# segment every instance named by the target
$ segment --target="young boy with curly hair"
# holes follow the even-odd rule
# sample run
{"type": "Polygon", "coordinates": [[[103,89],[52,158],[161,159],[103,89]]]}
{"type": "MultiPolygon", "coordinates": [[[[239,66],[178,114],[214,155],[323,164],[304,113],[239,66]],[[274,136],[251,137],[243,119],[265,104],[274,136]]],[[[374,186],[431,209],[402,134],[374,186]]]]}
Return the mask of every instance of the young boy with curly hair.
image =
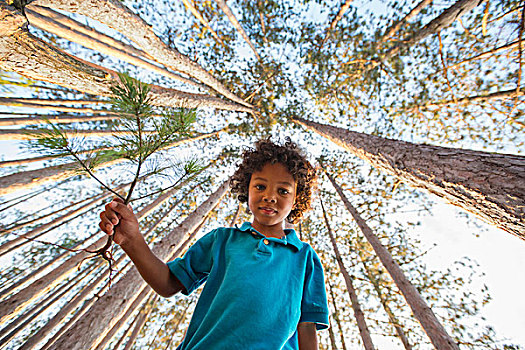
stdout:
{"type": "Polygon", "coordinates": [[[183,341],[177,349],[318,349],[316,329],[328,328],[328,311],[322,266],[314,250],[306,243],[299,240],[294,230],[284,228],[284,220],[297,224],[305,211],[310,208],[312,188],[316,180],[315,170],[302,154],[295,144],[288,139],[284,145],[278,145],[267,139],[258,141],[254,148],[244,152],[242,163],[231,179],[232,191],[241,202],[246,202],[253,216],[252,222],[231,228],[218,228],[205,235],[189,248],[184,256],[166,264],[153,255],[139,231],[137,219],[130,209],[117,200],[112,201],[101,214],[100,228],[108,234],[114,234],[114,239],[130,257],[147,283],[161,296],[168,297],[180,292],[187,295],[206,281],[183,341]]]}

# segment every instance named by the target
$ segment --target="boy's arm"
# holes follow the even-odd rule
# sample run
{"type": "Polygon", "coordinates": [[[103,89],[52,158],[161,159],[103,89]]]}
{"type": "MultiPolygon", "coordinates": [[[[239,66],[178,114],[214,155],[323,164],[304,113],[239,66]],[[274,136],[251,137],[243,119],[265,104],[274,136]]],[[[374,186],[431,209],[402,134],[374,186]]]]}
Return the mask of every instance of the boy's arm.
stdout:
{"type": "Polygon", "coordinates": [[[139,230],[138,221],[130,206],[124,205],[120,199],[115,199],[105,206],[105,210],[100,215],[101,220],[99,225],[102,230],[109,235],[113,234],[114,241],[121,246],[121,247],[130,258],[145,281],[160,295],[164,297],[169,297],[184,289],[182,284],[170,271],[167,265],[155,256],[145,241],[139,230]]]}
{"type": "Polygon", "coordinates": [[[145,241],[143,239],[142,242],[137,242],[132,245],[120,245],[133,262],[142,277],[152,288],[156,293],[163,297],[169,297],[183,290],[184,286],[182,284],[170,271],[167,265],[156,256],[153,253],[145,241]]]}
{"type": "Polygon", "coordinates": [[[316,323],[306,322],[299,323],[297,328],[298,338],[299,350],[318,350],[318,345],[316,323]]]}

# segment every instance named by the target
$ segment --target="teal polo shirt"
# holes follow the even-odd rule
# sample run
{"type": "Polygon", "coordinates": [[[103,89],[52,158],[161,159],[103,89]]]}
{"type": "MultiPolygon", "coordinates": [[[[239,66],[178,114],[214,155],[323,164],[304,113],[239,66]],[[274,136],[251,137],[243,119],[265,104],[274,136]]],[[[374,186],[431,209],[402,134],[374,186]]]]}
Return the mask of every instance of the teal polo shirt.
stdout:
{"type": "Polygon", "coordinates": [[[183,293],[188,295],[206,281],[183,341],[177,349],[248,349],[253,350],[298,349],[297,328],[299,322],[315,322],[318,330],[328,328],[328,310],[322,265],[317,255],[311,247],[298,239],[293,229],[287,229],[281,239],[266,237],[252,228],[251,223],[244,223],[241,227],[216,229],[207,234],[190,247],[184,256],[167,263],[170,270],[186,288],[183,293]]]}

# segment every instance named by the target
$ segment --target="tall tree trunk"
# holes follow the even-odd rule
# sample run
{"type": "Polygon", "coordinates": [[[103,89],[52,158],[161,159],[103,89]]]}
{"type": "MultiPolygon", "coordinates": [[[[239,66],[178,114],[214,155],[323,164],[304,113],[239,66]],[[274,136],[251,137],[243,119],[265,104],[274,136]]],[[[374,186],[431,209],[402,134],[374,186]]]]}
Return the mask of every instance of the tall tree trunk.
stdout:
{"type": "Polygon", "coordinates": [[[432,2],[432,0],[422,0],[403,18],[391,26],[386,30],[384,35],[377,41],[377,46],[382,43],[383,43],[389,39],[404,25],[412,18],[418,14],[418,13],[432,2]]]}
{"type": "Polygon", "coordinates": [[[518,47],[519,42],[518,40],[513,42],[493,49],[489,51],[484,52],[475,56],[468,58],[464,60],[448,66],[447,68],[454,68],[460,65],[471,61],[490,57],[494,55],[499,52],[507,50],[511,50],[518,47]]]}
{"type": "MultiPolygon", "coordinates": [[[[128,272],[83,315],[69,330],[58,339],[54,345],[57,349],[64,348],[81,350],[91,348],[100,341],[132,301],[146,286],[135,268],[128,272]],[[91,331],[86,332],[87,326],[91,331]]],[[[204,202],[177,227],[161,240],[153,245],[152,250],[160,259],[164,260],[171,255],[182,241],[185,234],[190,233],[196,228],[227,191],[228,185],[227,180],[204,202]]]]}
{"type": "MultiPolygon", "coordinates": [[[[0,105],[16,107],[23,107],[28,108],[49,110],[59,112],[82,113],[89,113],[98,114],[107,113],[111,113],[111,109],[98,109],[87,107],[74,107],[59,105],[51,105],[47,103],[27,102],[23,102],[19,99],[1,98],[0,101],[0,105]]],[[[114,117],[118,114],[112,113],[114,117]]]]}
{"type": "Polygon", "coordinates": [[[140,57],[138,57],[127,52],[93,38],[86,34],[73,30],[62,22],[61,18],[68,18],[55,12],[58,21],[53,20],[47,16],[48,8],[39,6],[27,6],[25,12],[30,24],[43,30],[101,53],[112,56],[139,67],[152,71],[169,78],[177,80],[200,89],[208,90],[207,86],[193,81],[178,74],[172,72],[162,67],[153,64],[140,57]]]}
{"type": "Polygon", "coordinates": [[[301,124],[334,142],[378,169],[392,175],[414,187],[423,188],[453,204],[477,215],[487,222],[515,235],[525,240],[525,157],[517,155],[490,153],[478,151],[457,149],[399,141],[356,132],[328,125],[321,124],[295,117],[294,122],[301,124]]]}
{"type": "Polygon", "coordinates": [[[375,291],[379,298],[381,304],[384,310],[387,315],[390,322],[394,328],[397,334],[406,350],[412,350],[412,346],[409,341],[403,329],[401,324],[396,316],[390,307],[387,299],[383,293],[379,282],[369,266],[365,261],[362,248],[360,246],[356,249],[361,259],[361,263],[365,272],[375,291]]]}
{"type": "Polygon", "coordinates": [[[335,339],[335,335],[332,327],[329,327],[328,332],[329,330],[329,337],[332,349],[333,350],[337,350],[336,340],[335,339]]]}
{"type": "Polygon", "coordinates": [[[231,92],[203,68],[198,64],[192,61],[173,47],[168,47],[153,31],[151,27],[147,23],[117,0],[35,0],[30,2],[32,4],[84,15],[100,22],[118,31],[137,44],[137,46],[152,57],[158,62],[172,69],[189,75],[209,86],[219,93],[240,105],[247,107],[247,111],[252,111],[252,106],[231,92]]]}
{"type": "MultiPolygon", "coordinates": [[[[328,288],[331,298],[334,309],[334,314],[333,312],[332,317],[338,326],[339,330],[340,339],[342,347],[343,350],[346,350],[346,344],[343,330],[339,316],[339,310],[337,306],[336,300],[332,285],[328,279],[327,280],[328,288]]],[[[332,328],[334,327],[329,327],[332,328]]]]}
{"type": "Polygon", "coordinates": [[[56,302],[61,299],[73,288],[90,274],[90,270],[86,269],[58,288],[55,289],[49,296],[37,303],[33,304],[31,308],[25,312],[8,325],[0,330],[0,349],[2,348],[34,320],[34,319],[47,310],[56,302]]]}
{"type": "MultiPolygon", "coordinates": [[[[97,198],[101,195],[98,194],[91,197],[69,204],[66,206],[49,213],[27,221],[21,221],[30,216],[34,216],[36,213],[31,214],[24,217],[24,218],[20,218],[14,223],[10,226],[4,228],[0,228],[0,231],[3,235],[25,227],[31,225],[37,224],[37,223],[50,217],[70,209],[78,205],[81,205],[93,199],[97,198]]],[[[39,210],[37,211],[40,212],[47,209],[39,210]]],[[[53,203],[50,207],[54,206],[53,203]]]]}
{"type": "Polygon", "coordinates": [[[508,99],[520,96],[524,96],[525,92],[521,91],[517,92],[515,88],[510,90],[504,90],[486,94],[470,96],[465,97],[461,98],[457,98],[454,100],[450,100],[431,102],[427,103],[422,106],[417,106],[411,109],[412,110],[425,108],[440,107],[452,104],[460,104],[467,103],[469,104],[479,102],[484,102],[492,100],[503,99],[508,99]]]}
{"type": "MultiPolygon", "coordinates": [[[[67,207],[77,206],[80,202],[82,205],[56,218],[45,224],[39,226],[15,238],[0,245],[0,256],[4,255],[8,251],[13,247],[23,242],[27,242],[32,238],[39,236],[50,229],[58,226],[62,223],[78,214],[83,212],[98,202],[112,196],[112,192],[107,191],[93,197],[86,203],[82,203],[87,201],[80,201],[67,207]]],[[[118,192],[130,185],[130,183],[126,183],[115,187],[112,191],[118,192]]]]}
{"type": "Polygon", "coordinates": [[[13,106],[20,106],[22,107],[29,103],[30,104],[56,106],[72,104],[75,105],[80,104],[78,105],[102,104],[106,104],[110,102],[109,100],[85,99],[59,99],[61,98],[53,99],[34,98],[14,97],[0,97],[0,105],[13,106]]]}
{"type": "MultiPolygon", "coordinates": [[[[27,350],[32,349],[61,323],[64,323],[65,318],[82,302],[85,302],[81,308],[81,310],[77,310],[72,319],[74,320],[63,325],[57,333],[55,333],[54,338],[58,338],[63,333],[88,309],[97,298],[92,301],[86,301],[89,295],[108,278],[111,271],[106,268],[96,279],[86,286],[78,293],[62,308],[51,319],[47,320],[46,324],[36,332],[35,331],[18,350],[27,350]]],[[[145,210],[141,212],[141,219],[151,212],[151,208],[156,205],[162,204],[161,200],[151,203],[145,210]]],[[[127,255],[123,254],[114,262],[115,268],[123,262],[127,255]]],[[[147,240],[153,231],[152,227],[159,224],[155,223],[143,234],[147,240]]],[[[53,345],[54,341],[49,340],[43,350],[53,345]]],[[[129,261],[126,265],[118,270],[125,271],[130,263],[129,261]]],[[[173,192],[168,195],[164,195],[160,198],[168,198],[173,192]]],[[[167,214],[165,214],[161,219],[165,218],[167,214]]]]}
{"type": "MultiPolygon", "coordinates": [[[[0,196],[5,195],[20,190],[24,190],[52,181],[56,181],[68,178],[78,173],[80,166],[77,162],[72,162],[70,163],[33,170],[24,171],[13,174],[0,177],[0,196]]],[[[174,147],[188,142],[195,141],[211,137],[217,135],[217,132],[213,132],[183,139],[170,144],[168,148],[174,147]]],[[[123,158],[103,163],[98,167],[107,167],[124,161],[123,158]]]]}
{"type": "Polygon", "coordinates": [[[352,306],[359,330],[360,335],[366,350],[374,350],[375,348],[370,335],[363,312],[359,303],[356,291],[353,284],[352,279],[345,267],[337,246],[337,243],[331,229],[322,200],[319,198],[327,231],[334,250],[335,256],[341,272],[344,278],[351,301],[352,306]]]}
{"type": "MultiPolygon", "coordinates": [[[[187,311],[190,305],[188,305],[184,310],[182,314],[179,318],[175,326],[172,331],[173,335],[169,340],[164,350],[170,349],[169,348],[173,340],[174,336],[178,330],[179,327],[181,323],[184,319],[187,311]]],[[[175,315],[172,317],[175,318],[175,315]]]]}
{"type": "MultiPolygon", "coordinates": [[[[81,122],[88,122],[108,120],[114,120],[117,116],[113,114],[105,114],[107,115],[83,116],[53,115],[28,117],[8,118],[0,118],[0,127],[7,126],[23,126],[45,124],[48,122],[55,124],[65,124],[81,122]]],[[[34,137],[25,129],[17,130],[10,129],[12,130],[1,130],[0,139],[13,140],[26,140],[34,137]]],[[[86,130],[83,136],[95,137],[102,136],[102,137],[108,134],[112,134],[112,132],[102,130],[98,131],[94,130],[86,130]]]]}
{"type": "MultiPolygon", "coordinates": [[[[65,305],[37,331],[31,333],[30,337],[26,340],[24,344],[19,347],[19,350],[26,350],[33,349],[48,335],[64,322],[68,315],[72,312],[84,301],[86,310],[91,303],[92,302],[86,300],[90,294],[92,294],[96,288],[103,284],[105,280],[109,277],[111,271],[109,269],[105,269],[102,273],[95,277],[92,282],[85,286],[65,305]]],[[[122,264],[126,256],[123,254],[114,262],[115,268],[122,264]]],[[[64,324],[59,331],[53,337],[57,337],[71,327],[64,324]]],[[[85,310],[76,310],[76,314],[83,313],[85,310]]],[[[130,262],[119,269],[124,270],[130,262]]],[[[95,295],[94,300],[98,299],[95,295]]],[[[102,260],[99,264],[103,264],[102,260]]]]}
{"type": "MultiPolygon", "coordinates": [[[[119,136],[124,136],[133,134],[131,131],[123,130],[67,130],[63,132],[67,138],[80,137],[84,138],[89,137],[106,137],[114,135],[119,136]]],[[[0,129],[0,140],[27,140],[39,138],[40,135],[47,135],[43,130],[32,130],[30,131],[26,129],[0,129]]],[[[145,131],[143,133],[150,133],[152,132],[145,131]]]]}
{"type": "MultiPolygon", "coordinates": [[[[11,18],[13,20],[3,21],[1,30],[4,34],[0,39],[0,68],[7,71],[13,71],[30,79],[53,82],[58,85],[95,95],[104,96],[111,96],[111,86],[119,82],[117,72],[102,67],[76,58],[48,44],[28,32],[26,18],[12,6],[0,2],[0,17],[11,18]]],[[[253,112],[251,108],[218,98],[207,95],[189,93],[157,86],[151,85],[150,97],[152,105],[175,107],[198,108],[206,107],[249,112],[253,112]]],[[[111,17],[114,21],[119,15],[111,13],[111,17]]]]}
{"type": "MultiPolygon", "coordinates": [[[[20,190],[26,190],[45,183],[53,181],[57,181],[69,178],[77,174],[80,168],[79,164],[76,162],[69,163],[32,170],[23,171],[6,176],[0,177],[0,196],[5,195],[20,190]]],[[[105,167],[117,164],[125,160],[121,159],[102,163],[99,167],[105,167]]]]}
{"type": "MultiPolygon", "coordinates": [[[[7,321],[16,315],[17,311],[48,291],[70,274],[82,260],[90,256],[92,254],[83,250],[74,255],[51,271],[14,295],[0,303],[0,323],[7,321]]],[[[178,188],[175,188],[162,194],[149,204],[140,210],[136,215],[140,221],[157,207],[169,199],[178,188]]],[[[107,238],[104,236],[84,249],[92,251],[98,249],[106,243],[107,238]]]]}
{"type": "Polygon", "coordinates": [[[225,14],[233,26],[239,33],[250,47],[254,53],[257,59],[257,60],[261,60],[261,58],[252,42],[231,10],[228,5],[227,5],[225,0],[216,0],[216,1],[218,5],[225,14]]]}
{"type": "Polygon", "coordinates": [[[105,336],[97,343],[95,347],[90,347],[90,349],[98,350],[102,350],[106,348],[106,346],[111,340],[116,333],[123,327],[135,310],[142,306],[142,305],[147,298],[154,293],[152,289],[147,285],[135,298],[131,304],[127,308],[119,319],[113,325],[110,330],[106,330],[105,336]]]}
{"type": "Polygon", "coordinates": [[[440,14],[440,15],[431,21],[421,29],[414,33],[406,40],[398,44],[390,49],[384,54],[383,59],[386,59],[396,55],[401,49],[409,47],[425,38],[442,30],[447,27],[460,17],[474,8],[484,2],[484,0],[459,0],[453,5],[440,14]]]}
{"type": "Polygon", "coordinates": [[[388,250],[383,246],[377,237],[349,201],[335,181],[332,176],[325,171],[325,173],[340,196],[345,206],[352,216],[369,243],[370,243],[375,252],[403,295],[415,316],[419,321],[425,331],[436,349],[445,350],[445,349],[458,350],[458,346],[446,331],[430,308],[421,296],[417,290],[407,278],[388,250]]]}
{"type": "Polygon", "coordinates": [[[335,15],[326,31],[325,30],[325,35],[320,45],[320,48],[326,43],[330,36],[332,31],[334,30],[338,23],[343,17],[346,12],[349,8],[351,6],[352,0],[345,0],[345,1],[341,6],[337,14],[335,15]]]}
{"type": "MultiPolygon", "coordinates": [[[[42,156],[30,158],[18,159],[12,160],[0,161],[0,167],[14,166],[27,164],[35,162],[49,160],[67,156],[70,154],[57,154],[59,155],[42,156]]],[[[100,148],[91,149],[83,151],[80,151],[76,154],[82,154],[106,150],[110,149],[110,147],[102,147],[100,148]]]]}
{"type": "Polygon", "coordinates": [[[96,40],[138,57],[144,57],[151,60],[155,59],[147,53],[128,44],[124,43],[98,31],[71,18],[51,9],[51,8],[30,4],[29,7],[34,8],[38,8],[37,12],[76,31],[84,34],[96,40]]]}
{"type": "MultiPolygon", "coordinates": [[[[39,226],[21,235],[19,235],[15,238],[6,242],[0,246],[0,256],[4,255],[6,252],[10,251],[11,247],[19,246],[20,243],[27,242],[32,238],[35,238],[46,232],[50,229],[57,226],[80,213],[82,213],[95,204],[111,196],[113,194],[109,191],[97,196],[90,201],[72,210],[45,224],[39,226]]],[[[114,191],[119,191],[130,184],[124,184],[117,187],[114,191]]]]}
{"type": "Polygon", "coordinates": [[[211,27],[209,23],[196,8],[192,3],[190,0],[182,0],[182,1],[186,8],[190,10],[190,11],[210,32],[214,38],[218,43],[224,47],[226,47],[225,43],[222,40],[218,35],[211,27]]]}
{"type": "Polygon", "coordinates": [[[267,35],[266,30],[265,18],[265,14],[263,13],[264,9],[264,5],[262,0],[257,0],[257,5],[259,16],[259,20],[261,25],[262,37],[264,42],[267,43],[268,43],[267,35]]]}
{"type": "MultiPolygon", "coordinates": [[[[130,350],[132,347],[140,331],[146,323],[149,315],[153,309],[153,305],[151,305],[146,311],[142,310],[140,313],[140,315],[135,323],[135,326],[134,326],[129,338],[123,350],[130,350]]],[[[158,295],[153,296],[151,302],[153,304],[157,301],[158,297],[158,295]]]]}
{"type": "Polygon", "coordinates": [[[134,319],[130,322],[127,328],[121,335],[118,341],[114,344],[113,345],[113,349],[119,349],[129,335],[132,330],[141,317],[144,315],[144,309],[143,309],[135,315],[134,319]]]}

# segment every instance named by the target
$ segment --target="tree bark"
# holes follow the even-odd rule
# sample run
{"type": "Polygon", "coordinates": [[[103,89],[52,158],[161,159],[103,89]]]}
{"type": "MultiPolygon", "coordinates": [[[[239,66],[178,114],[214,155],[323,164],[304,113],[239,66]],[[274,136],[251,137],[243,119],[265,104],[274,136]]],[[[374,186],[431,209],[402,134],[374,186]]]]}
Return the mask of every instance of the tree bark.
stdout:
{"type": "Polygon", "coordinates": [[[43,30],[101,53],[112,56],[139,67],[152,71],[169,78],[177,80],[200,89],[208,90],[208,87],[175,73],[169,71],[164,68],[153,64],[145,60],[139,56],[135,56],[127,52],[97,40],[86,34],[76,31],[65,25],[61,20],[68,17],[55,12],[58,22],[47,17],[47,8],[39,6],[27,6],[25,12],[30,24],[43,30]]]}
{"type": "MultiPolygon", "coordinates": [[[[38,236],[42,233],[55,226],[69,219],[86,210],[90,207],[99,202],[113,195],[108,191],[96,196],[88,202],[54,219],[47,223],[41,225],[15,238],[0,245],[0,256],[4,255],[9,249],[23,242],[28,242],[30,238],[34,238],[38,236]]],[[[119,191],[130,185],[127,183],[119,186],[114,189],[115,191],[119,191]]]]}
{"type": "MultiPolygon", "coordinates": [[[[3,235],[25,227],[29,225],[33,225],[45,219],[62,212],[70,209],[78,205],[81,205],[91,200],[100,196],[100,193],[91,197],[69,204],[66,206],[49,213],[30,220],[24,221],[20,218],[13,224],[10,227],[0,228],[0,231],[3,235]]],[[[28,216],[35,215],[33,214],[28,216]]],[[[29,217],[25,216],[24,218],[29,217]]]]}
{"type": "Polygon", "coordinates": [[[417,290],[407,278],[388,250],[383,246],[377,237],[349,201],[331,175],[326,172],[325,173],[341,198],[345,206],[352,216],[377,255],[403,295],[415,316],[419,321],[425,331],[436,349],[445,350],[459,350],[458,346],[446,331],[430,308],[421,296],[417,290]]]}
{"type": "Polygon", "coordinates": [[[432,2],[432,0],[422,0],[403,18],[390,27],[386,30],[384,35],[377,41],[378,45],[383,43],[391,37],[405,24],[412,18],[418,14],[418,13],[432,2]]]}
{"type": "Polygon", "coordinates": [[[243,38],[250,47],[254,53],[257,59],[257,60],[261,60],[261,58],[257,52],[257,50],[237,19],[227,4],[225,0],[216,0],[216,1],[218,5],[225,14],[233,26],[243,38]]]}
{"type": "MultiPolygon", "coordinates": [[[[41,265],[36,269],[32,271],[27,275],[22,277],[11,285],[7,286],[0,291],[0,299],[4,299],[10,293],[19,288],[32,282],[47,272],[48,268],[54,264],[65,256],[69,253],[66,249],[62,253],[55,255],[52,259],[45,263],[41,265]]],[[[74,246],[70,249],[75,249],[81,246],[94,237],[96,235],[93,235],[79,242],[74,246]]]]}
{"type": "MultiPolygon", "coordinates": [[[[37,331],[33,333],[19,349],[20,350],[27,350],[35,348],[38,343],[40,342],[61,323],[64,323],[65,318],[82,302],[86,303],[82,306],[82,310],[77,310],[74,318],[80,317],[79,313],[83,314],[91,305],[94,301],[86,301],[87,297],[100,285],[109,277],[110,269],[106,269],[88,285],[86,286],[78,293],[62,308],[37,331]]],[[[151,211],[150,209],[163,203],[165,201],[155,201],[148,205],[146,211],[141,211],[140,218],[146,217],[151,211]]],[[[58,332],[54,334],[54,338],[58,338],[63,333],[75,322],[72,322],[64,325],[58,332]]],[[[114,263],[115,268],[123,262],[127,255],[123,254],[114,263]]],[[[160,197],[166,200],[170,198],[174,192],[170,192],[169,194],[165,194],[160,197]]],[[[148,238],[153,230],[151,229],[144,233],[145,239],[148,238]]],[[[55,342],[50,340],[43,349],[50,347],[55,342]]],[[[124,271],[130,262],[129,261],[126,265],[119,269],[120,271],[124,271]]],[[[151,226],[157,225],[157,223],[151,226]]]]}
{"type": "Polygon", "coordinates": [[[0,97],[0,104],[8,106],[24,106],[28,103],[34,105],[32,104],[41,105],[56,106],[72,104],[74,105],[107,104],[111,102],[108,100],[82,99],[52,99],[34,98],[12,97],[0,97]]]}
{"type": "Polygon", "coordinates": [[[190,10],[190,11],[210,32],[214,38],[218,43],[224,47],[226,47],[225,43],[220,38],[216,32],[212,29],[209,23],[195,7],[190,0],[182,0],[182,1],[186,8],[190,10]]]}
{"type": "Polygon", "coordinates": [[[475,56],[468,58],[462,61],[449,66],[446,68],[454,68],[460,65],[471,61],[490,57],[499,52],[506,50],[511,50],[517,47],[518,47],[519,41],[514,41],[514,42],[501,46],[489,51],[484,52],[475,56]]]}
{"type": "Polygon", "coordinates": [[[135,298],[131,304],[127,308],[123,314],[105,335],[95,347],[89,349],[100,350],[105,349],[107,344],[120,329],[122,327],[123,327],[135,310],[141,306],[145,299],[154,293],[152,289],[148,286],[145,286],[139,294],[135,298]]]}
{"type": "MultiPolygon", "coordinates": [[[[36,348],[37,344],[40,342],[60,325],[72,311],[74,311],[79,304],[85,300],[87,306],[91,303],[85,299],[110,276],[110,269],[105,269],[102,273],[95,277],[94,280],[84,287],[66,304],[51,318],[47,320],[45,324],[37,331],[31,333],[30,337],[20,346],[18,350],[27,350],[36,348]]],[[[115,269],[123,262],[126,256],[123,253],[115,262],[115,269]]],[[[64,325],[53,337],[57,337],[68,329],[70,327],[64,325]]],[[[83,310],[77,310],[76,313],[83,313],[83,310]]],[[[121,268],[125,269],[127,265],[126,265],[121,268]]]]}
{"type": "MultiPolygon", "coordinates": [[[[88,122],[108,120],[114,120],[117,116],[114,114],[109,114],[105,115],[86,116],[52,115],[48,115],[43,118],[42,116],[32,117],[8,118],[0,118],[0,127],[7,126],[23,126],[45,124],[49,121],[54,124],[64,124],[82,122],[88,122]]],[[[4,137],[8,140],[16,139],[21,140],[28,139],[31,135],[27,134],[28,130],[21,129],[23,130],[18,130],[8,133],[7,130],[0,130],[5,131],[0,137],[4,137]]],[[[91,136],[103,136],[112,132],[108,131],[103,131],[87,130],[91,132],[85,134],[91,136]]]]}
{"type": "Polygon", "coordinates": [[[358,248],[357,250],[361,258],[361,262],[365,272],[369,280],[373,286],[375,291],[379,298],[381,304],[384,310],[387,315],[390,322],[394,328],[403,345],[406,350],[411,350],[413,349],[403,329],[401,324],[396,316],[390,307],[386,298],[381,290],[381,287],[378,280],[374,275],[367,263],[365,263],[362,252],[362,249],[358,248]]]}
{"type": "Polygon", "coordinates": [[[84,15],[100,22],[118,31],[137,44],[137,46],[152,57],[158,62],[172,69],[189,75],[209,86],[224,96],[240,105],[247,107],[244,111],[252,112],[252,106],[231,92],[203,68],[198,64],[192,61],[174,48],[167,46],[153,31],[151,27],[147,23],[117,0],[32,0],[32,4],[84,15]]]}
{"type": "MultiPolygon", "coordinates": [[[[77,253],[70,258],[59,265],[51,271],[14,295],[0,303],[0,323],[5,322],[14,317],[19,310],[37,298],[45,293],[69,275],[83,259],[90,257],[92,254],[85,250],[93,251],[105,245],[107,238],[103,236],[83,250],[77,253]]],[[[169,199],[177,189],[176,187],[171,190],[164,193],[139,211],[136,215],[139,221],[149,214],[152,210],[169,199]]]]}
{"type": "Polygon", "coordinates": [[[82,33],[96,40],[138,57],[144,57],[151,60],[155,60],[149,54],[131,45],[129,45],[97,31],[92,28],[47,7],[39,6],[30,4],[29,7],[34,8],[38,7],[38,13],[45,15],[45,16],[70,28],[75,31],[82,33]]]}
{"type": "Polygon", "coordinates": [[[367,326],[365,318],[358,299],[356,291],[353,284],[352,279],[345,267],[337,246],[337,243],[333,235],[323,203],[321,198],[319,198],[327,231],[334,250],[335,256],[341,272],[344,278],[351,301],[352,306],[359,330],[360,335],[366,350],[374,350],[375,348],[370,335],[370,332],[367,326]]]}
{"type": "MultiPolygon", "coordinates": [[[[52,181],[68,178],[78,173],[80,166],[77,162],[72,162],[70,163],[33,170],[24,171],[17,173],[0,177],[0,196],[8,194],[18,190],[24,190],[52,181]]],[[[170,145],[169,148],[173,147],[192,141],[203,139],[217,135],[217,132],[212,132],[180,140],[170,145]]],[[[102,163],[99,167],[104,167],[113,165],[125,161],[122,159],[118,159],[116,160],[102,163]]]]}
{"type": "MultiPolygon", "coordinates": [[[[149,315],[154,307],[150,306],[147,311],[143,312],[141,311],[139,316],[132,331],[128,340],[123,350],[130,350],[132,347],[139,333],[142,328],[146,323],[149,315]]],[[[158,298],[156,294],[153,298],[152,303],[155,303],[158,298]]]]}
{"type": "Polygon", "coordinates": [[[0,330],[0,349],[2,348],[34,320],[34,319],[47,310],[56,302],[65,296],[68,292],[89,275],[89,271],[85,270],[63,285],[56,289],[48,296],[43,300],[37,303],[33,304],[30,310],[28,310],[17,318],[7,326],[0,330]]]}
{"type": "Polygon", "coordinates": [[[431,21],[421,29],[412,35],[405,41],[396,45],[387,51],[382,58],[386,59],[398,54],[400,50],[411,46],[415,43],[425,38],[442,30],[447,27],[457,19],[467,12],[484,2],[484,0],[459,0],[453,5],[440,14],[440,15],[431,21]]]}
{"type": "MultiPolygon", "coordinates": [[[[43,156],[30,158],[18,159],[12,160],[0,161],[0,167],[4,167],[22,165],[40,161],[50,160],[62,157],[69,156],[69,154],[58,154],[60,155],[43,156]]],[[[100,148],[91,149],[84,151],[80,151],[76,154],[82,154],[99,151],[110,149],[109,147],[102,147],[100,148]]]]}
{"type": "MultiPolygon", "coordinates": [[[[47,135],[43,130],[11,129],[0,129],[0,140],[29,140],[39,138],[40,135],[47,135]]],[[[66,130],[62,132],[69,138],[78,137],[106,137],[114,135],[119,136],[131,135],[133,133],[130,131],[112,130],[66,130]]],[[[151,133],[151,131],[145,131],[142,133],[151,133]]]]}
{"type": "Polygon", "coordinates": [[[345,0],[345,1],[341,6],[338,12],[334,17],[329,26],[325,32],[325,35],[320,45],[320,48],[326,43],[330,36],[332,31],[334,30],[338,23],[343,17],[346,12],[349,8],[351,6],[352,0],[345,0]]]}
{"type": "MultiPolygon", "coordinates": [[[[331,297],[332,303],[334,308],[334,312],[332,315],[332,317],[337,324],[339,329],[339,334],[342,347],[342,350],[346,350],[347,349],[342,326],[340,321],[339,314],[339,310],[337,306],[335,295],[333,291],[333,288],[331,283],[327,280],[328,289],[331,297]]],[[[332,328],[334,327],[329,327],[332,328]]]]}
{"type": "Polygon", "coordinates": [[[378,169],[386,172],[414,187],[422,188],[465,210],[477,215],[487,222],[519,237],[525,240],[525,157],[517,155],[490,153],[478,151],[449,148],[394,140],[356,132],[328,125],[321,124],[295,117],[294,122],[301,124],[334,142],[378,169]]]}
{"type": "MultiPolygon", "coordinates": [[[[0,105],[17,107],[34,108],[49,110],[59,112],[84,113],[91,113],[95,114],[106,113],[111,112],[111,110],[105,109],[97,109],[86,107],[72,107],[60,105],[59,103],[51,104],[47,101],[42,99],[28,99],[14,98],[0,97],[0,105]]],[[[61,100],[67,103],[68,100],[61,100]]]]}
{"type": "Polygon", "coordinates": [[[329,330],[329,337],[332,349],[335,350],[337,350],[336,340],[335,339],[335,335],[332,327],[329,327],[328,332],[329,330]]]}
{"type": "Polygon", "coordinates": [[[508,99],[517,97],[525,95],[525,92],[521,91],[517,92],[516,89],[504,90],[491,93],[488,94],[469,96],[453,100],[449,100],[433,102],[428,103],[421,106],[415,106],[412,110],[424,108],[440,107],[452,104],[463,104],[461,103],[469,104],[479,102],[484,102],[492,100],[503,99],[508,99]]]}
{"type": "MultiPolygon", "coordinates": [[[[133,268],[129,271],[105,294],[64,334],[55,342],[54,346],[59,349],[63,348],[83,350],[94,347],[102,339],[115,323],[135,297],[145,288],[146,284],[141,278],[137,270],[133,268]],[[87,333],[85,329],[91,329],[87,333]]],[[[223,196],[228,188],[228,181],[226,181],[204,202],[177,227],[161,240],[153,245],[152,250],[160,259],[164,260],[171,255],[182,241],[185,234],[194,230],[223,196]]]]}
{"type": "MultiPolygon", "coordinates": [[[[3,21],[0,31],[0,47],[0,70],[13,71],[30,79],[51,82],[58,85],[95,95],[104,96],[111,96],[111,85],[120,83],[116,72],[76,58],[48,44],[28,32],[26,18],[12,7],[0,2],[0,18],[10,16],[13,20],[3,21]]],[[[150,98],[153,105],[173,107],[198,108],[206,107],[247,112],[254,112],[251,108],[218,98],[207,95],[189,93],[157,86],[151,84],[150,98]]],[[[112,20],[119,17],[115,14],[111,14],[112,20]]]]}
{"type": "Polygon", "coordinates": [[[119,349],[123,343],[126,338],[130,335],[130,333],[136,324],[139,320],[139,319],[144,313],[141,311],[136,314],[134,318],[129,324],[127,328],[121,335],[118,341],[114,344],[113,345],[113,349],[119,349]]]}
{"type": "MultiPolygon", "coordinates": [[[[79,164],[75,162],[68,163],[39,169],[24,171],[0,177],[0,196],[5,195],[20,190],[25,190],[52,181],[56,181],[68,178],[77,174],[80,168],[79,164]]],[[[99,167],[107,167],[122,162],[122,159],[103,163],[99,167]]]]}

